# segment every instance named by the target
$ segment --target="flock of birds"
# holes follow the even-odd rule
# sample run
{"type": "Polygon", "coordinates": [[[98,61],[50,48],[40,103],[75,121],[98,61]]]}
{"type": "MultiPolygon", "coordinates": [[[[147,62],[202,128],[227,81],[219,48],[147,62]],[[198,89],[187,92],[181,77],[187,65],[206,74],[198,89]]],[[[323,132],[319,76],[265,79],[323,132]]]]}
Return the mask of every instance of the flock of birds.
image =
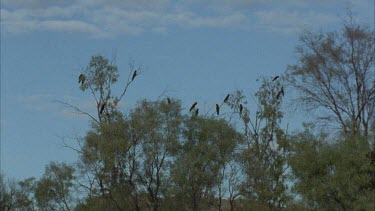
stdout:
{"type": "MultiPolygon", "coordinates": [[[[199,108],[196,109],[194,108],[197,106],[198,102],[194,102],[191,106],[189,110],[189,112],[191,112],[195,109],[195,116],[198,116],[199,112],[199,108]]],[[[277,94],[276,98],[277,98],[278,100],[281,95],[284,97],[284,87],[282,86],[280,90],[277,94]]],[[[219,115],[220,115],[220,107],[222,107],[218,104],[216,104],[216,114],[219,115]]],[[[241,117],[243,110],[243,108],[244,108],[242,104],[239,104],[239,113],[241,117]]],[[[224,98],[223,103],[226,103],[228,100],[230,96],[230,94],[229,94],[224,98]]],[[[276,76],[271,80],[273,81],[277,80],[280,76],[276,76]]],[[[167,99],[168,104],[171,104],[171,100],[172,99],[168,98],[167,99]]]]}
{"type": "MultiPolygon", "coordinates": [[[[106,105],[106,101],[103,102],[99,101],[97,107],[98,107],[99,115],[103,115],[102,114],[106,105]]],[[[78,83],[81,83],[81,86],[83,86],[85,82],[86,78],[86,77],[84,74],[80,74],[78,78],[78,83]]],[[[131,81],[135,81],[134,80],[138,74],[137,70],[135,70],[132,76],[131,81]]]]}
{"type": "MultiPolygon", "coordinates": [[[[199,108],[196,109],[194,108],[197,106],[198,102],[194,102],[191,107],[190,106],[189,112],[191,112],[195,109],[195,116],[198,116],[199,114],[199,108]]],[[[106,106],[106,102],[101,103],[100,101],[98,104],[98,109],[100,116],[104,110],[105,106],[106,106]]],[[[81,83],[82,87],[83,86],[86,79],[85,75],[84,74],[80,74],[78,79],[79,79],[78,83],[81,83]]],[[[284,98],[284,87],[282,86],[276,97],[278,100],[280,96],[281,94],[284,98]]],[[[132,76],[131,81],[135,81],[134,80],[138,74],[137,71],[138,70],[135,70],[132,76]]],[[[219,104],[216,104],[216,114],[219,115],[220,115],[220,108],[219,104]]],[[[243,106],[241,103],[239,106],[239,111],[241,117],[243,110],[243,106]]],[[[224,98],[223,103],[225,103],[229,100],[230,94],[229,94],[224,98]]],[[[271,80],[273,81],[277,80],[280,76],[276,76],[271,80]]],[[[167,98],[168,105],[172,103],[170,98],[167,98]]]]}

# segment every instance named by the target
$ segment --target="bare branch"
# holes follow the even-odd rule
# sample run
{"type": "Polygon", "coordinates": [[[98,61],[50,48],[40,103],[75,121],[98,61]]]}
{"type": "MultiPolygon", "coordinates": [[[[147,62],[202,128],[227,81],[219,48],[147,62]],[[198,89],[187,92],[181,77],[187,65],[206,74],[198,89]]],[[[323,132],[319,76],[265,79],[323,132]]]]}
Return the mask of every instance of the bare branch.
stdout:
{"type": "Polygon", "coordinates": [[[88,116],[97,123],[100,124],[98,120],[93,117],[93,116],[88,113],[83,111],[77,107],[68,103],[56,100],[57,101],[52,101],[55,102],[56,102],[66,106],[67,107],[71,108],[78,112],[80,114],[82,114],[88,116]]]}

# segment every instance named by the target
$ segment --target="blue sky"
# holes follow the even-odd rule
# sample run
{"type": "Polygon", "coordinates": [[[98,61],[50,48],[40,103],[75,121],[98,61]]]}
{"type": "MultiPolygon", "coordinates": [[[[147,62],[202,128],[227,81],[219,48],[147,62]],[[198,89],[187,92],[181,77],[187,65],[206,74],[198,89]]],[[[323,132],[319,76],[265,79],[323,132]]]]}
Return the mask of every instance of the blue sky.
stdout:
{"type": "MultiPolygon", "coordinates": [[[[202,0],[180,1],[163,0],[159,1],[133,0],[73,0],[61,1],[39,0],[1,0],[1,169],[10,177],[23,178],[42,175],[45,165],[52,161],[61,161],[74,162],[77,158],[74,152],[62,147],[62,138],[72,144],[74,135],[83,136],[88,127],[89,118],[77,114],[52,101],[59,100],[76,105],[86,111],[95,113],[95,106],[88,93],[82,93],[78,88],[77,77],[94,54],[101,54],[116,61],[123,79],[128,73],[128,63],[133,60],[144,69],[143,74],[138,77],[130,89],[123,105],[123,109],[131,108],[141,98],[156,99],[165,90],[169,91],[167,95],[181,99],[186,107],[196,100],[200,102],[201,110],[207,109],[223,98],[229,92],[241,89],[248,95],[255,92],[258,86],[256,79],[261,76],[273,76],[283,72],[287,65],[295,62],[294,48],[298,41],[298,34],[303,30],[328,30],[337,29],[342,23],[347,8],[351,8],[357,21],[373,25],[374,17],[374,2],[370,0],[301,1],[297,0],[274,1],[268,0],[202,0]]],[[[287,115],[285,122],[299,125],[299,115],[287,115]]]]}

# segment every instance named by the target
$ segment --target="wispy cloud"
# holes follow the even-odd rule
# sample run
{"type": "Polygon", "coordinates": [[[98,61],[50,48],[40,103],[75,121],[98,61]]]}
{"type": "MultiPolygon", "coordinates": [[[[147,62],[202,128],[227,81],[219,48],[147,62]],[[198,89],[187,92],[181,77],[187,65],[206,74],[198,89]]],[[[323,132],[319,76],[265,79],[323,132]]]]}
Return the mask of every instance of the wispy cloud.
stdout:
{"type": "Polygon", "coordinates": [[[52,100],[51,102],[52,97],[51,95],[41,94],[34,94],[36,95],[22,96],[21,96],[16,99],[18,103],[19,103],[25,107],[25,108],[36,111],[46,111],[52,108],[52,100]]]}
{"type": "Polygon", "coordinates": [[[321,13],[310,11],[306,13],[295,11],[288,11],[274,10],[272,11],[259,11],[255,12],[255,16],[256,16],[259,27],[264,29],[276,32],[288,33],[292,33],[300,31],[303,29],[307,29],[316,28],[320,27],[324,25],[327,26],[332,25],[340,21],[339,17],[333,14],[329,14],[321,13]]]}
{"type": "MultiPolygon", "coordinates": [[[[30,111],[37,112],[51,112],[61,116],[63,118],[84,118],[83,115],[78,114],[76,110],[70,107],[60,103],[57,101],[55,96],[47,94],[32,94],[34,95],[23,96],[19,96],[15,98],[18,104],[19,104],[26,109],[30,111]]],[[[61,97],[59,101],[75,106],[81,110],[88,113],[95,114],[96,112],[96,104],[94,100],[85,100],[81,98],[66,95],[61,97]]]]}
{"type": "MultiPolygon", "coordinates": [[[[324,4],[325,1],[307,1],[287,0],[282,2],[258,0],[205,0],[199,1],[195,0],[180,2],[169,0],[154,1],[142,0],[137,1],[129,0],[74,0],[58,1],[38,0],[30,1],[22,0],[2,0],[1,23],[7,33],[20,33],[38,31],[61,31],[81,33],[86,33],[93,36],[114,36],[124,34],[138,34],[147,32],[160,33],[166,33],[174,27],[185,28],[214,28],[263,29],[286,33],[294,32],[302,26],[311,25],[330,25],[338,21],[337,14],[332,12],[334,7],[345,7],[341,1],[334,0],[324,4]]],[[[351,4],[366,5],[369,0],[345,0],[351,4]]]]}

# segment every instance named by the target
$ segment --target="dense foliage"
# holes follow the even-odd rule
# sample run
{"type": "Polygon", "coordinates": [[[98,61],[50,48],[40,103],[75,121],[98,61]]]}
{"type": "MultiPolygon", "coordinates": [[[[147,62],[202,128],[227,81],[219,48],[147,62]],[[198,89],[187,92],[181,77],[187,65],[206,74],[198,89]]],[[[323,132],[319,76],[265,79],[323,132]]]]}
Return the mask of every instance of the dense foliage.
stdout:
{"type": "Polygon", "coordinates": [[[64,104],[91,118],[91,129],[82,137],[77,137],[77,147],[68,146],[78,152],[79,160],[73,164],[51,162],[46,168],[44,175],[40,179],[31,178],[21,181],[7,180],[0,174],[0,210],[141,210],[145,209],[160,210],[271,210],[294,209],[351,210],[375,210],[375,152],[374,148],[375,120],[375,90],[371,65],[374,61],[374,33],[365,27],[351,23],[346,25],[341,33],[306,33],[301,36],[301,45],[297,47],[298,61],[296,65],[291,65],[284,76],[273,78],[261,78],[259,90],[254,95],[255,108],[248,105],[247,98],[240,89],[233,93],[221,103],[215,105],[216,112],[200,113],[195,104],[189,111],[183,108],[180,100],[167,97],[154,101],[140,100],[132,110],[122,111],[119,105],[130,85],[140,77],[141,69],[131,64],[129,76],[121,95],[115,96],[112,92],[112,87],[118,80],[119,74],[116,66],[100,55],[93,56],[85,71],[80,77],[80,87],[83,92],[91,93],[96,102],[97,114],[91,115],[72,105],[64,104]],[[283,112],[284,96],[287,86],[298,91],[297,99],[290,102],[309,111],[316,110],[319,114],[317,120],[323,120],[336,128],[322,128],[320,124],[304,123],[304,131],[288,132],[283,123],[283,112]]]}

